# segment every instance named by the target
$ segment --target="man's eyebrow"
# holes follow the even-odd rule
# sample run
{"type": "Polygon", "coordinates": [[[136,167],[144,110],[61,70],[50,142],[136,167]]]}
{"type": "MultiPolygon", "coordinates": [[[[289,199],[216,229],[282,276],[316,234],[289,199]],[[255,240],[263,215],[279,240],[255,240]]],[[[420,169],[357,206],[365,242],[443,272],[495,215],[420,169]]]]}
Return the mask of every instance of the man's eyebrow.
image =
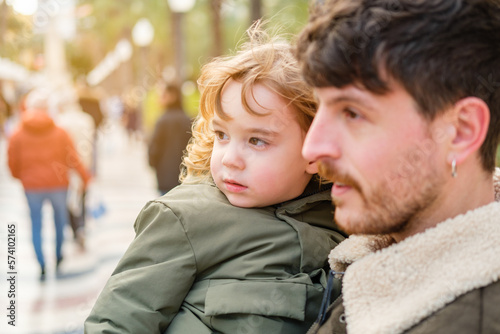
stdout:
{"type": "Polygon", "coordinates": [[[368,109],[369,110],[375,110],[372,105],[367,99],[349,95],[340,95],[335,97],[327,98],[324,102],[328,105],[330,105],[342,103],[354,103],[359,104],[368,109]]]}

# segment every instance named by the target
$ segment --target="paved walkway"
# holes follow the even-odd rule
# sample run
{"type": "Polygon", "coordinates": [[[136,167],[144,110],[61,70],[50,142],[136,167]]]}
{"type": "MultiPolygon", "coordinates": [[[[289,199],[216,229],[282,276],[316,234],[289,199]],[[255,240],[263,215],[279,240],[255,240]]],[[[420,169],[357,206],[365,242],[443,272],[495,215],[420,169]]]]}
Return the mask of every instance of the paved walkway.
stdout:
{"type": "Polygon", "coordinates": [[[112,271],[134,236],[133,223],[142,206],[149,200],[157,196],[154,175],[147,163],[146,149],[143,144],[129,141],[124,130],[118,125],[109,125],[100,132],[98,174],[94,184],[106,207],[106,213],[98,219],[89,219],[87,223],[86,251],[82,252],[72,239],[70,227],[66,231],[66,242],[63,249],[64,260],[61,266],[61,275],[55,276],[54,226],[52,221],[50,204],[45,206],[43,212],[43,233],[44,249],[47,265],[47,279],[43,283],[39,281],[39,267],[35,257],[31,241],[31,226],[28,209],[21,183],[12,178],[6,166],[6,144],[3,138],[0,142],[0,334],[46,334],[83,333],[83,322],[112,271]],[[16,236],[15,248],[16,252],[15,274],[11,275],[8,266],[8,226],[15,224],[16,236]],[[10,312],[8,308],[13,301],[15,306],[15,327],[8,325],[10,312]],[[8,279],[14,276],[15,286],[11,287],[8,279]],[[9,291],[15,292],[15,298],[9,295],[9,291]]]}

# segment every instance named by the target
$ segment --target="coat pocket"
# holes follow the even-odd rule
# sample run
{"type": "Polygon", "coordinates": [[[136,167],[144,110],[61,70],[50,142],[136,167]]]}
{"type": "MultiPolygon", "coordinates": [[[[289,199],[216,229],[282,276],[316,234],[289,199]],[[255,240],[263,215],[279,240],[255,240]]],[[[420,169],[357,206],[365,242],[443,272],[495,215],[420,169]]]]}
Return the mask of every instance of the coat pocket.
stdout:
{"type": "Polygon", "coordinates": [[[198,317],[189,310],[183,307],[179,311],[179,313],[175,316],[167,329],[163,334],[191,334],[189,333],[198,334],[212,334],[217,333],[213,331],[203,323],[201,321],[198,317]]]}
{"type": "Polygon", "coordinates": [[[307,289],[306,285],[302,283],[281,281],[254,281],[220,282],[216,280],[210,282],[205,301],[205,315],[212,316],[234,314],[251,314],[275,317],[284,317],[304,321],[307,295],[307,289]]]}

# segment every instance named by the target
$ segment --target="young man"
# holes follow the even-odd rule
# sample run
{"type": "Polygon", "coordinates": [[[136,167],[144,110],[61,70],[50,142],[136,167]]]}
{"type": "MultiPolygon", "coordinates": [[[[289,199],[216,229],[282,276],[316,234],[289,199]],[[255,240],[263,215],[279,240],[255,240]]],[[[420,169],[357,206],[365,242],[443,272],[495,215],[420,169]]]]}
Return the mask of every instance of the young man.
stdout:
{"type": "Polygon", "coordinates": [[[304,144],[303,153],[306,159],[320,161],[324,176],[335,183],[332,192],[337,224],[353,236],[338,246],[330,255],[330,265],[343,281],[343,297],[336,299],[310,331],[316,333],[351,333],[500,333],[500,202],[500,176],[495,173],[495,158],[500,132],[500,0],[382,1],[342,0],[325,2],[313,12],[309,23],[299,37],[297,53],[306,80],[315,87],[320,106],[304,144]]]}

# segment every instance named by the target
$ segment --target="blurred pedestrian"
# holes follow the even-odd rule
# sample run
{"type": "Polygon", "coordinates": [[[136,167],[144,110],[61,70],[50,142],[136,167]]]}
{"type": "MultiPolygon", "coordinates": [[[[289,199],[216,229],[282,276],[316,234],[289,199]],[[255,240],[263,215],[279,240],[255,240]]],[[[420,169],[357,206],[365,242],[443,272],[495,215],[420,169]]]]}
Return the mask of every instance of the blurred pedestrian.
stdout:
{"type": "Polygon", "coordinates": [[[178,86],[174,84],[166,84],[161,97],[161,102],[164,112],[155,125],[155,129],[149,145],[148,156],[149,154],[149,165],[155,169],[156,173],[158,189],[162,195],[179,184],[179,176],[181,160],[185,149],[190,138],[191,122],[189,118],[185,113],[182,106],[182,97],[181,92],[178,86]]]}
{"type": "MultiPolygon", "coordinates": [[[[77,99],[76,94],[74,90],[69,89],[61,94],[57,102],[58,113],[56,117],[56,123],[68,132],[74,142],[76,150],[84,166],[87,170],[91,170],[91,166],[94,147],[93,143],[95,136],[95,128],[94,121],[90,115],[82,111],[77,99]]],[[[83,251],[85,247],[86,192],[86,190],[81,179],[74,170],[69,170],[68,204],[69,220],[72,230],[74,238],[83,251]]]]}
{"type": "Polygon", "coordinates": [[[1,82],[0,85],[0,140],[5,134],[5,124],[7,120],[11,115],[11,107],[10,105],[4,97],[1,91],[1,82]]]}
{"type": "Polygon", "coordinates": [[[93,143],[93,155],[91,165],[91,170],[94,177],[97,173],[97,146],[98,132],[104,120],[104,116],[103,112],[101,108],[101,102],[98,94],[94,91],[87,85],[84,79],[79,82],[78,93],[78,101],[81,107],[82,111],[90,115],[94,121],[95,130],[94,134],[93,143]]]}
{"type": "Polygon", "coordinates": [[[142,129],[141,105],[131,96],[129,96],[125,99],[124,104],[123,116],[122,118],[124,126],[127,131],[128,136],[130,143],[137,142],[142,142],[142,129]]]}
{"type": "Polygon", "coordinates": [[[42,206],[46,200],[51,202],[53,210],[56,235],[55,251],[57,272],[63,258],[62,249],[64,238],[64,230],[68,220],[68,213],[66,205],[68,184],[69,185],[68,172],[71,168],[77,170],[81,177],[85,188],[90,178],[90,174],[85,169],[70,137],[65,130],[57,126],[47,112],[49,94],[42,90],[35,90],[30,93],[26,100],[26,110],[22,116],[20,127],[11,136],[8,147],[8,164],[13,177],[17,178],[22,182],[29,207],[32,226],[32,240],[37,259],[41,269],[40,280],[44,281],[46,265],[42,249],[42,206]]]}

